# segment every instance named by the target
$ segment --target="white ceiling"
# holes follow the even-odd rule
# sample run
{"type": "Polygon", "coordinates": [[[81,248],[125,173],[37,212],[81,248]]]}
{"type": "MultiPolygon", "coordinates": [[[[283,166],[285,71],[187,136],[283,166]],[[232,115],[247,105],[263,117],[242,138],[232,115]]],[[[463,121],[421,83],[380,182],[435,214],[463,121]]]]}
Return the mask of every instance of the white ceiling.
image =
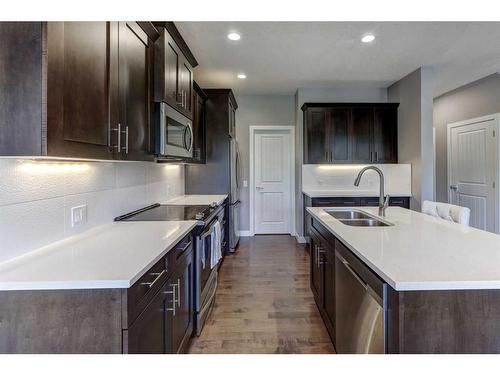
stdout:
{"type": "Polygon", "coordinates": [[[490,74],[500,71],[500,22],[489,23],[423,22],[415,23],[393,22],[176,22],[177,27],[199,62],[199,66],[195,69],[195,78],[202,88],[233,88],[237,94],[292,94],[300,87],[336,87],[349,86],[386,87],[421,66],[433,66],[435,73],[435,96],[490,74]],[[376,34],[376,41],[370,44],[361,44],[360,39],[367,31],[376,34]],[[226,36],[230,31],[237,31],[242,35],[239,41],[229,41],[226,36]],[[241,72],[247,73],[247,80],[237,80],[236,75],[241,72]]]}

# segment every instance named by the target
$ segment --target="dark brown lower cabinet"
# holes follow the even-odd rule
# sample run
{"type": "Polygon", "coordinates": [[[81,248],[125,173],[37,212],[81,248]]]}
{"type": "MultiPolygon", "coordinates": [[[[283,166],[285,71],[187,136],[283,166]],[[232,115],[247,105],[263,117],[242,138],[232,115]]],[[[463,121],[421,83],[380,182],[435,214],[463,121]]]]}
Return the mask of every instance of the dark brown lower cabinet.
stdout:
{"type": "Polygon", "coordinates": [[[186,352],[193,329],[194,310],[193,305],[194,287],[192,234],[189,234],[155,264],[133,285],[127,289],[36,290],[32,291],[0,291],[0,353],[91,353],[100,354],[113,353],[148,354],[181,353],[186,352]]]}
{"type": "Polygon", "coordinates": [[[128,330],[128,353],[135,354],[161,354],[170,352],[170,344],[168,339],[170,327],[169,326],[169,319],[167,318],[169,306],[173,304],[173,294],[168,294],[168,284],[166,282],[150,303],[131,326],[128,330]]]}
{"type": "Polygon", "coordinates": [[[169,285],[177,289],[176,306],[174,310],[171,310],[170,318],[171,330],[171,341],[170,352],[176,353],[183,352],[187,349],[187,344],[191,335],[193,327],[194,310],[193,287],[194,274],[193,265],[193,256],[185,256],[178,265],[177,270],[169,285]]]}
{"type": "Polygon", "coordinates": [[[172,274],[155,295],[149,304],[128,329],[128,354],[147,354],[180,353],[185,351],[193,328],[193,276],[193,258],[192,250],[182,254],[176,265],[172,274]]]}
{"type": "Polygon", "coordinates": [[[324,237],[319,232],[312,228],[310,232],[311,266],[311,280],[310,284],[312,292],[321,315],[334,345],[335,345],[335,301],[334,297],[335,283],[335,258],[334,249],[324,237]]]}

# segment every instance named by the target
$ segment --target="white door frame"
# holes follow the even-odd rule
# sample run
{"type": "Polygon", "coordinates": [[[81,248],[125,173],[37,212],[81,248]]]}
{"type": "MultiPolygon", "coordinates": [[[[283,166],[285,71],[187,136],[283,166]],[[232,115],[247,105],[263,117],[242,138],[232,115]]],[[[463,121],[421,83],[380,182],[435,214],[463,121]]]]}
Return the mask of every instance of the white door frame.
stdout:
{"type": "Polygon", "coordinates": [[[500,185],[499,181],[500,173],[500,163],[499,159],[500,151],[500,113],[497,113],[489,115],[447,124],[447,184],[446,188],[448,192],[447,196],[449,204],[452,200],[450,188],[451,182],[451,129],[458,126],[469,125],[492,120],[496,123],[494,127],[496,142],[495,141],[496,148],[494,157],[495,165],[495,174],[494,178],[495,184],[495,198],[496,202],[495,207],[495,229],[496,233],[500,233],[499,209],[500,205],[500,185]]]}
{"type": "Polygon", "coordinates": [[[290,163],[290,182],[291,216],[290,234],[295,237],[296,233],[296,224],[295,219],[296,215],[295,204],[295,126],[283,125],[253,125],[249,127],[250,139],[249,149],[250,173],[250,181],[249,185],[250,193],[250,225],[249,236],[255,236],[255,222],[254,224],[255,216],[255,182],[254,169],[255,165],[254,160],[255,134],[258,131],[266,130],[273,131],[288,131],[290,135],[290,148],[291,152],[290,163]]]}

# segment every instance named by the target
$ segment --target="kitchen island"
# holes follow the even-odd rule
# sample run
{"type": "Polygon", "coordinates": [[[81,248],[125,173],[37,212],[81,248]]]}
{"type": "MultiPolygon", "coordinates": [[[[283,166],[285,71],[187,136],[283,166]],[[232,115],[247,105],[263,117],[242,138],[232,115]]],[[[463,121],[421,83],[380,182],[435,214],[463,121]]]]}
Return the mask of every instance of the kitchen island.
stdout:
{"type": "MultiPolygon", "coordinates": [[[[388,226],[366,227],[346,225],[331,215],[326,208],[310,207],[306,209],[311,217],[311,237],[313,241],[311,249],[311,286],[321,313],[334,342],[339,339],[339,307],[339,296],[343,292],[339,283],[339,263],[330,259],[341,252],[345,253],[361,266],[371,271],[371,275],[358,274],[360,280],[372,277],[385,286],[379,290],[384,326],[384,353],[500,353],[500,236],[473,228],[467,227],[398,207],[389,207],[383,220],[388,226]]],[[[355,207],[377,219],[377,207],[355,207]]],[[[342,342],[335,345],[342,347],[342,342]]]]}

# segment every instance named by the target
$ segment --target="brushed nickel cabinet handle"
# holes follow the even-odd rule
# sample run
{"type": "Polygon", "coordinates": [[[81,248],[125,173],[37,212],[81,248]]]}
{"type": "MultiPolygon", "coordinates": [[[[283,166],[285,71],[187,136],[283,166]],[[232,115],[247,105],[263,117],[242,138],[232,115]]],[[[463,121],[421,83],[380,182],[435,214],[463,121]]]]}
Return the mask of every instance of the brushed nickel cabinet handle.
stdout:
{"type": "Polygon", "coordinates": [[[157,277],[151,282],[141,282],[140,285],[146,285],[150,288],[159,280],[166,271],[165,269],[161,271],[163,272],[155,273],[151,273],[148,275],[155,276],[157,277]]]}
{"type": "Polygon", "coordinates": [[[125,151],[126,154],[128,154],[129,150],[129,128],[127,125],[125,128],[125,131],[121,131],[121,132],[120,137],[121,135],[121,134],[125,134],[125,147],[120,148],[125,151]]]}
{"type": "MultiPolygon", "coordinates": [[[[112,132],[116,132],[117,134],[117,145],[112,145],[111,147],[118,150],[119,153],[121,150],[121,133],[122,135],[121,129],[121,125],[122,124],[118,123],[116,128],[110,128],[110,133],[112,132]]],[[[111,137],[112,136],[108,137],[111,138],[111,137]]],[[[110,142],[111,144],[111,141],[110,142]]]]}
{"type": "Polygon", "coordinates": [[[180,282],[180,279],[178,279],[177,282],[177,306],[180,307],[181,303],[181,295],[180,284],[181,286],[180,282]]]}
{"type": "Polygon", "coordinates": [[[177,304],[176,298],[175,288],[176,290],[176,284],[172,284],[169,286],[172,286],[172,290],[163,292],[165,294],[172,294],[172,306],[171,308],[167,308],[164,310],[168,311],[172,311],[174,317],[176,314],[176,302],[177,304]]]}

